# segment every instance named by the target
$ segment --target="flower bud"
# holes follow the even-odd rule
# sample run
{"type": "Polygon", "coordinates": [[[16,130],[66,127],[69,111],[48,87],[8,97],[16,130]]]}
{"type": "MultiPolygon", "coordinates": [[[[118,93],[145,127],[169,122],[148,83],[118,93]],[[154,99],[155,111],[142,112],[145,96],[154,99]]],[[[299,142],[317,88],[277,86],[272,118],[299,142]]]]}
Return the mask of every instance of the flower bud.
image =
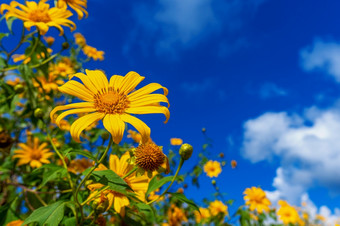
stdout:
{"type": "Polygon", "coordinates": [[[212,185],[216,185],[216,180],[213,180],[211,181],[212,185]]]}
{"type": "Polygon", "coordinates": [[[222,151],[219,155],[220,158],[224,158],[224,153],[222,151]]]}
{"type": "Polygon", "coordinates": [[[24,86],[22,84],[19,84],[15,85],[14,89],[15,93],[19,94],[24,92],[24,86]]]}
{"type": "Polygon", "coordinates": [[[63,44],[62,42],[62,49],[65,50],[69,48],[69,43],[68,42],[64,42],[63,44]]]}
{"type": "Polygon", "coordinates": [[[37,118],[42,118],[44,115],[44,113],[42,109],[40,108],[36,108],[34,112],[34,116],[37,118]]]}
{"type": "Polygon", "coordinates": [[[182,159],[184,160],[188,160],[191,156],[193,152],[193,147],[189,144],[186,143],[182,145],[179,151],[179,153],[182,159]]]}
{"type": "Polygon", "coordinates": [[[205,133],[206,132],[206,128],[202,128],[202,132],[205,133]]]}
{"type": "Polygon", "coordinates": [[[221,164],[223,168],[226,164],[226,161],[222,161],[221,164]]]}
{"type": "Polygon", "coordinates": [[[187,186],[189,185],[185,183],[183,186],[185,188],[189,187],[187,186]]]}
{"type": "Polygon", "coordinates": [[[53,45],[53,44],[55,40],[53,37],[49,36],[50,37],[44,37],[44,39],[49,46],[53,45]]]}
{"type": "Polygon", "coordinates": [[[111,135],[107,132],[103,132],[105,133],[102,133],[101,138],[104,140],[108,140],[110,136],[111,135]]]}
{"type": "Polygon", "coordinates": [[[103,200],[105,201],[95,202],[96,200],[93,202],[92,206],[95,210],[96,213],[99,214],[97,213],[102,213],[106,211],[106,210],[109,206],[109,202],[108,199],[103,200]]]}

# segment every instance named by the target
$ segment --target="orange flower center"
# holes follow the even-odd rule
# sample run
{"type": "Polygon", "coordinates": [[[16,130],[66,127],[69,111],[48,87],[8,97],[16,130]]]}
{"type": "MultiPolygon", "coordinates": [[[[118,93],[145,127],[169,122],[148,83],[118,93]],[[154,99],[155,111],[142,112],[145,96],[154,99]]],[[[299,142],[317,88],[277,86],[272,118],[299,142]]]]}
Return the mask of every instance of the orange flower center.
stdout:
{"type": "Polygon", "coordinates": [[[143,144],[139,145],[137,149],[135,150],[136,164],[141,168],[148,171],[154,171],[156,170],[164,163],[165,157],[160,147],[153,143],[146,143],[148,144],[143,144]]]}
{"type": "Polygon", "coordinates": [[[31,11],[28,17],[31,21],[38,22],[42,22],[46,23],[51,21],[51,19],[48,13],[48,11],[39,9],[31,11]]]}
{"type": "Polygon", "coordinates": [[[102,112],[108,114],[121,114],[125,112],[125,110],[128,106],[128,101],[126,95],[122,94],[118,92],[114,91],[112,87],[109,87],[109,91],[105,93],[98,93],[94,95],[94,105],[98,112],[102,112]]]}
{"type": "Polygon", "coordinates": [[[37,150],[34,150],[31,154],[31,159],[34,160],[40,160],[42,156],[41,152],[37,150]]]}

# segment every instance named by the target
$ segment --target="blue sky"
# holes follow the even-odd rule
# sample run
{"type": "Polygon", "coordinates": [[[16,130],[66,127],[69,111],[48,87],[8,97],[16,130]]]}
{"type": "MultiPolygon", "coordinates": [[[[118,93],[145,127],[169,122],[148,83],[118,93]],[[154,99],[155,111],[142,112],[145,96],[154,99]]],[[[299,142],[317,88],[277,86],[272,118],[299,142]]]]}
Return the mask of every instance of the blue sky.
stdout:
{"type": "MultiPolygon", "coordinates": [[[[152,129],[152,138],[160,145],[167,145],[171,137],[180,137],[186,142],[193,144],[197,155],[204,140],[201,131],[203,127],[207,128],[207,135],[214,140],[211,159],[218,160],[217,154],[224,151],[226,160],[236,159],[239,164],[235,171],[226,166],[217,181],[221,190],[229,194],[225,197],[237,200],[235,206],[243,204],[242,193],[246,187],[259,186],[266,190],[273,201],[283,198],[296,205],[300,205],[301,201],[307,201],[312,210],[335,218],[340,215],[340,209],[336,209],[340,200],[340,163],[340,113],[339,108],[340,92],[339,88],[340,76],[340,21],[339,12],[340,2],[328,0],[293,1],[279,0],[171,0],[139,1],[108,1],[88,0],[89,18],[79,21],[75,18],[78,31],[85,36],[89,45],[105,51],[105,61],[86,64],[87,69],[103,69],[107,75],[118,74],[123,75],[133,70],[146,77],[141,85],[156,81],[169,89],[171,118],[165,126],[162,114],[141,117],[152,129]]],[[[209,178],[201,178],[205,197],[213,190],[209,178]]],[[[194,156],[183,171],[193,166],[197,157],[194,156]]],[[[194,188],[188,197],[198,197],[194,188]]]]}

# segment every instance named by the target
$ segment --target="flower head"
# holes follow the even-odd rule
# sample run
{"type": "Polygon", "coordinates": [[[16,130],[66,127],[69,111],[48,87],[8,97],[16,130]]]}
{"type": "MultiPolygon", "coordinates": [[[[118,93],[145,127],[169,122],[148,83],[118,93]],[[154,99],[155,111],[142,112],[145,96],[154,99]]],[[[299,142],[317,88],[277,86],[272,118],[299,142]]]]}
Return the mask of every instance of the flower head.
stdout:
{"type": "Polygon", "coordinates": [[[75,96],[85,101],[62,106],[58,106],[53,109],[50,114],[51,120],[54,122],[54,114],[60,110],[68,110],[59,115],[55,120],[55,123],[59,126],[62,119],[70,114],[91,113],[77,119],[71,126],[70,131],[71,135],[75,141],[80,142],[79,137],[83,130],[93,123],[102,119],[104,126],[111,134],[114,142],[118,144],[121,140],[123,136],[125,128],[125,122],[131,124],[138,130],[142,137],[142,142],[148,142],[150,135],[150,128],[144,122],[129,114],[140,114],[161,113],[166,116],[166,123],[170,115],[168,108],[159,104],[162,102],[168,103],[167,94],[167,89],[156,83],[152,83],[144,87],[133,92],[134,88],[145,78],[134,72],[129,72],[125,77],[117,75],[112,76],[109,82],[103,72],[96,70],[94,71],[86,70],[87,75],[80,73],[75,74],[69,78],[75,77],[79,78],[83,83],[73,80],[66,82],[63,86],[59,87],[59,91],[75,96]],[[150,94],[159,89],[163,89],[165,94],[150,94]]]}
{"type": "Polygon", "coordinates": [[[260,188],[253,187],[251,188],[247,188],[244,192],[243,194],[245,194],[244,199],[249,207],[250,211],[254,211],[256,209],[258,213],[263,213],[263,211],[268,212],[270,211],[269,206],[272,204],[266,196],[266,193],[260,188]]]}
{"type": "Polygon", "coordinates": [[[86,40],[83,35],[79,33],[75,33],[74,35],[75,41],[75,43],[81,47],[84,47],[86,44],[86,40]]]}
{"type": "MultiPolygon", "coordinates": [[[[114,206],[115,211],[124,216],[124,207],[129,205],[129,199],[124,195],[118,192],[110,190],[101,191],[101,197],[95,199],[98,203],[108,201],[107,210],[114,206]]],[[[147,190],[149,180],[146,176],[142,176],[137,178],[134,173],[124,178],[125,182],[129,185],[136,194],[139,199],[145,200],[145,194],[147,190]]],[[[133,165],[127,163],[130,154],[126,153],[119,159],[116,155],[110,155],[109,162],[109,168],[113,171],[118,175],[122,177],[133,169],[133,165]]],[[[99,183],[95,183],[88,186],[91,193],[88,199],[89,201],[93,198],[97,197],[99,192],[97,190],[103,187],[104,185],[99,183]]],[[[104,165],[100,165],[99,170],[106,170],[106,167],[104,165]]]]}
{"type": "Polygon", "coordinates": [[[175,146],[182,145],[183,141],[182,139],[178,138],[171,138],[170,141],[171,145],[175,146]]]}
{"type": "Polygon", "coordinates": [[[55,38],[51,36],[45,36],[44,39],[49,46],[53,45],[54,41],[55,41],[55,38]]]}
{"type": "Polygon", "coordinates": [[[81,158],[83,159],[77,159],[71,160],[70,164],[68,166],[68,171],[75,173],[75,174],[84,172],[85,170],[93,165],[93,162],[85,158],[81,158]]]}
{"type": "Polygon", "coordinates": [[[83,51],[86,56],[90,58],[91,58],[96,61],[97,60],[102,60],[100,61],[104,60],[104,51],[98,51],[96,48],[86,45],[83,47],[83,51]]]}
{"type": "Polygon", "coordinates": [[[284,224],[291,224],[289,223],[295,224],[299,222],[301,220],[299,215],[297,211],[294,207],[289,205],[286,201],[280,200],[279,199],[278,205],[279,203],[280,207],[277,212],[277,216],[278,215],[280,220],[282,220],[284,224]]]}
{"type": "Polygon", "coordinates": [[[72,66],[69,62],[65,62],[61,61],[56,64],[51,64],[50,68],[49,69],[50,72],[57,76],[59,75],[63,77],[67,77],[70,74],[74,74],[75,72],[74,68],[72,66]]]}
{"type": "Polygon", "coordinates": [[[219,214],[219,213],[228,214],[228,206],[227,206],[222,202],[218,200],[214,200],[216,201],[211,202],[209,206],[209,209],[212,216],[215,216],[219,214]]]}
{"type": "Polygon", "coordinates": [[[78,15],[78,19],[82,19],[84,16],[85,13],[86,17],[88,16],[88,12],[86,11],[87,5],[87,0],[58,0],[58,2],[57,6],[61,8],[63,8],[67,6],[67,5],[71,7],[74,11],[75,10],[78,15]]]}
{"type": "Polygon", "coordinates": [[[38,168],[42,166],[42,164],[47,164],[51,162],[47,159],[53,155],[53,153],[47,148],[47,143],[45,143],[39,144],[39,140],[36,136],[33,141],[32,143],[31,137],[27,139],[27,144],[21,143],[17,144],[21,149],[14,151],[13,159],[14,158],[18,158],[19,160],[17,164],[18,166],[28,164],[33,168],[38,168]]]}
{"type": "Polygon", "coordinates": [[[33,26],[37,27],[41,35],[43,35],[48,31],[49,27],[56,27],[60,31],[60,35],[63,35],[64,31],[61,26],[65,26],[70,27],[72,31],[77,27],[72,21],[68,19],[73,14],[65,8],[59,8],[55,7],[51,8],[49,4],[45,3],[45,1],[41,1],[37,3],[33,1],[27,1],[25,5],[19,3],[15,1],[11,1],[10,5],[6,4],[2,4],[0,7],[0,11],[1,15],[6,9],[7,11],[5,15],[7,21],[11,17],[15,17],[24,21],[25,28],[29,30],[33,26]]]}
{"type": "Polygon", "coordinates": [[[173,204],[172,204],[168,211],[168,217],[169,223],[171,226],[174,225],[183,225],[180,223],[184,222],[188,222],[188,220],[185,213],[182,209],[178,207],[173,204]]]}
{"type": "Polygon", "coordinates": [[[47,93],[49,93],[54,90],[56,90],[58,89],[58,85],[61,85],[65,82],[62,80],[57,79],[57,76],[56,76],[51,73],[49,73],[47,80],[45,76],[40,76],[36,78],[39,81],[34,81],[34,83],[33,83],[35,87],[39,88],[39,92],[42,93],[43,91],[43,90],[47,93]]]}
{"type": "Polygon", "coordinates": [[[128,134],[127,136],[128,138],[132,138],[135,143],[139,143],[141,142],[141,138],[142,138],[140,133],[137,132],[132,130],[128,130],[128,134]]]}
{"type": "Polygon", "coordinates": [[[206,172],[207,176],[211,177],[210,178],[214,177],[218,177],[218,176],[222,171],[220,163],[218,161],[214,161],[210,160],[204,165],[204,172],[206,172]]]}
{"type": "Polygon", "coordinates": [[[197,211],[194,212],[195,216],[196,223],[205,223],[210,216],[211,216],[210,212],[208,208],[204,208],[200,207],[199,210],[199,212],[197,211]]]}
{"type": "Polygon", "coordinates": [[[231,163],[232,170],[233,168],[234,170],[237,166],[237,161],[236,160],[232,160],[231,163]]]}

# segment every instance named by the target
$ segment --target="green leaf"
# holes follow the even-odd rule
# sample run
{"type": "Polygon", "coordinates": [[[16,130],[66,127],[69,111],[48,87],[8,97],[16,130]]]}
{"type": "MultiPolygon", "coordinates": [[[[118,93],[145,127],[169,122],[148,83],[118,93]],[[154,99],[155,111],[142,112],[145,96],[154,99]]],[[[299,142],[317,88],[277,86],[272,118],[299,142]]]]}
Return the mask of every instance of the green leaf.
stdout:
{"type": "Polygon", "coordinates": [[[137,203],[136,205],[140,212],[144,214],[145,214],[145,217],[149,220],[147,221],[154,222],[155,220],[155,215],[153,209],[148,205],[144,203],[137,203]]]}
{"type": "Polygon", "coordinates": [[[52,164],[47,164],[34,170],[32,173],[36,173],[36,171],[47,168],[45,169],[48,169],[44,172],[43,177],[42,184],[41,182],[40,187],[42,187],[48,182],[52,180],[53,180],[65,177],[67,176],[67,170],[64,168],[63,167],[52,164]]]}
{"type": "Polygon", "coordinates": [[[199,207],[192,201],[188,199],[187,199],[185,195],[181,193],[173,193],[167,192],[170,194],[171,194],[172,197],[177,199],[188,204],[189,206],[195,210],[199,211],[199,207]]]}
{"type": "Polygon", "coordinates": [[[69,155],[70,154],[76,154],[84,156],[96,162],[97,162],[97,160],[90,152],[82,150],[75,150],[71,149],[73,150],[68,151],[65,156],[69,155]]]}
{"type": "Polygon", "coordinates": [[[12,30],[12,25],[13,21],[17,18],[13,17],[10,17],[10,18],[6,20],[6,23],[8,28],[11,33],[13,33],[12,30]]]}
{"type": "Polygon", "coordinates": [[[9,34],[7,33],[0,33],[0,41],[3,39],[1,38],[8,37],[9,34]]]}
{"type": "Polygon", "coordinates": [[[10,222],[15,220],[19,219],[19,217],[17,213],[16,208],[19,204],[19,200],[17,196],[12,202],[8,202],[8,203],[0,207],[0,225],[5,225],[10,222]]]}
{"type": "Polygon", "coordinates": [[[125,190],[128,189],[132,190],[124,180],[113,171],[111,170],[103,170],[99,171],[94,171],[91,175],[95,178],[96,182],[109,186],[109,189],[113,190],[118,192],[125,193],[125,190]]]}
{"type": "Polygon", "coordinates": [[[146,197],[147,196],[152,192],[164,185],[166,183],[170,182],[173,178],[173,176],[167,176],[169,177],[165,177],[161,179],[159,179],[156,177],[153,178],[149,183],[148,189],[146,193],[146,197]]]}
{"type": "Polygon", "coordinates": [[[64,220],[64,224],[62,225],[68,226],[72,226],[76,225],[76,221],[75,217],[70,217],[72,218],[66,218],[68,219],[64,220]]]}
{"type": "Polygon", "coordinates": [[[63,219],[64,215],[64,211],[65,203],[66,202],[60,201],[57,202],[52,204],[35,210],[33,212],[24,222],[23,225],[28,224],[33,222],[37,222],[39,226],[47,225],[50,226],[58,226],[59,222],[63,219]]]}

